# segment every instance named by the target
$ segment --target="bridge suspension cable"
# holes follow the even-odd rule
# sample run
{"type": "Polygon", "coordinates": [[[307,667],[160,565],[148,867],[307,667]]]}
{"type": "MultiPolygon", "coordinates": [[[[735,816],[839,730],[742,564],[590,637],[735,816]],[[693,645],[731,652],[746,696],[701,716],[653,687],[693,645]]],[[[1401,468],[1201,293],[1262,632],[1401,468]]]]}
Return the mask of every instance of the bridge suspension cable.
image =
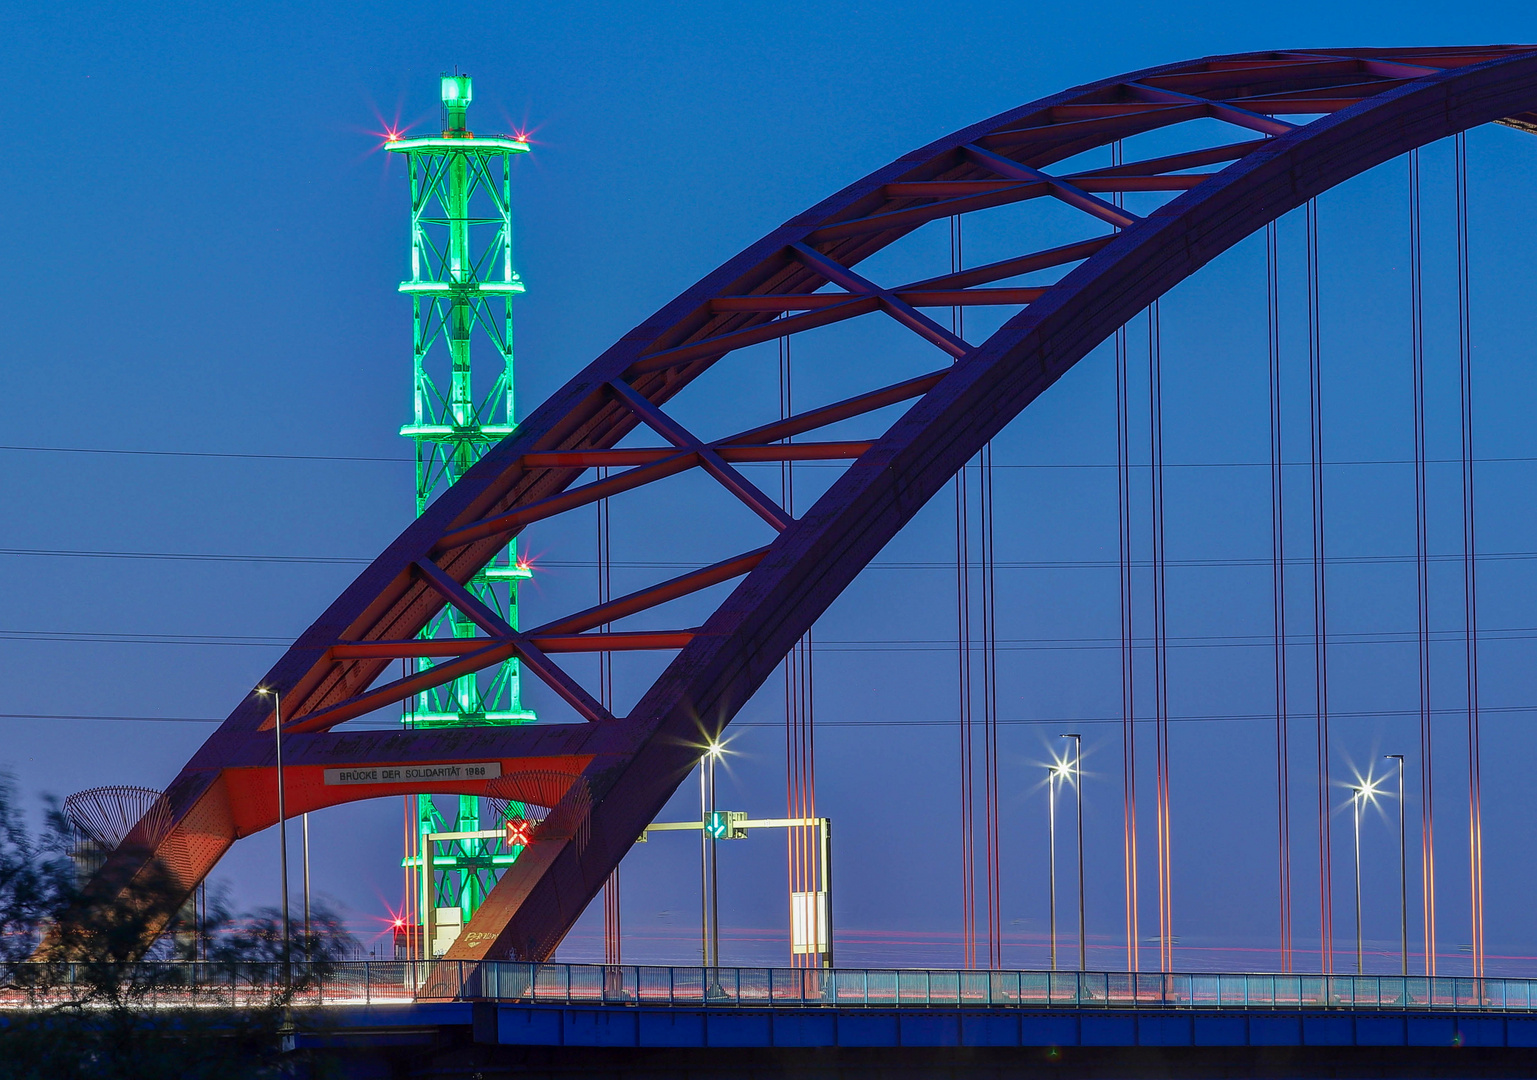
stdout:
{"type": "Polygon", "coordinates": [[[1311,495],[1314,675],[1317,770],[1320,924],[1320,954],[1322,971],[1327,974],[1334,970],[1331,805],[1332,799],[1328,702],[1328,650],[1323,423],[1318,260],[1318,215],[1316,199],[1309,199],[1305,210],[1305,286],[1307,329],[1311,495]]]}
{"type": "Polygon", "coordinates": [[[1454,140],[1456,227],[1457,313],[1460,403],[1464,600],[1468,762],[1471,947],[1474,977],[1484,976],[1484,903],[1478,648],[1477,573],[1475,516],[1474,405],[1473,401],[1468,222],[1467,135],[1465,131],[1457,133],[1454,140]]]}
{"type": "Polygon", "coordinates": [[[1410,327],[1413,397],[1417,630],[1418,638],[1417,661],[1419,713],[1423,949],[1425,975],[1436,974],[1436,892],[1433,806],[1434,792],[1431,661],[1427,479],[1426,387],[1423,280],[1423,229],[1420,152],[1416,147],[1407,154],[1409,217],[1410,277],[1410,327]]]}
{"type": "MultiPolygon", "coordinates": [[[[610,965],[623,964],[623,948],[620,865],[616,863],[603,887],[604,943],[604,963],[610,965]]],[[[596,556],[597,600],[600,607],[609,604],[613,598],[610,499],[602,498],[595,503],[596,528],[595,537],[596,556]]],[[[605,650],[598,653],[599,702],[611,713],[614,707],[613,653],[605,650]]],[[[596,471],[599,480],[606,479],[609,473],[608,466],[600,466],[596,471]]],[[[600,633],[611,633],[612,623],[603,623],[600,633]]]]}
{"type": "Polygon", "coordinates": [[[1163,450],[1163,390],[1160,305],[1156,299],[1147,309],[1151,469],[1153,642],[1156,769],[1160,971],[1173,971],[1171,762],[1168,697],[1167,612],[1163,450]]]}
{"type": "MultiPolygon", "coordinates": [[[[1139,971],[1140,950],[1136,784],[1137,773],[1134,626],[1134,592],[1131,509],[1132,479],[1130,456],[1130,409],[1127,325],[1119,324],[1114,333],[1117,463],[1118,585],[1119,597],[1122,767],[1123,777],[1123,859],[1124,911],[1127,971],[1139,971]]],[[[1111,167],[1120,167],[1123,159],[1121,139],[1111,142],[1111,167]]],[[[1120,205],[1123,195],[1116,193],[1116,205],[1120,205]]]]}
{"type": "Polygon", "coordinates": [[[1292,971],[1292,946],[1290,810],[1290,755],[1288,697],[1283,460],[1278,242],[1278,225],[1271,221],[1265,230],[1269,412],[1271,512],[1272,598],[1273,605],[1278,876],[1279,944],[1280,969],[1284,974],[1292,971]]]}
{"type": "MultiPolygon", "coordinates": [[[[812,820],[816,818],[815,703],[813,633],[810,628],[790,650],[783,661],[785,712],[786,779],[786,813],[790,819],[812,820]]],[[[824,939],[831,945],[829,882],[822,880],[818,830],[815,826],[793,826],[786,829],[792,936],[791,965],[810,967],[830,963],[830,955],[820,947],[824,939]],[[796,925],[802,927],[797,944],[796,925]]],[[[780,418],[783,422],[793,416],[794,394],[792,341],[788,335],[778,338],[778,381],[780,418]]],[[[781,460],[781,504],[792,517],[795,512],[794,460],[781,460]]],[[[782,440],[787,445],[793,441],[793,435],[782,440]]]]}

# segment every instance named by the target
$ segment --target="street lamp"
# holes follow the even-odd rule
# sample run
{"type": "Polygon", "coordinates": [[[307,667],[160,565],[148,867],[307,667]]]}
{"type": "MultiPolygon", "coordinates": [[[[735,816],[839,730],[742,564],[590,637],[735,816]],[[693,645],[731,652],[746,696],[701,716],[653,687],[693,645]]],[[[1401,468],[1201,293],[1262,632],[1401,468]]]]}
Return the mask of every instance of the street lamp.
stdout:
{"type": "Polygon", "coordinates": [[[700,792],[701,847],[700,853],[701,865],[701,965],[707,968],[709,961],[709,913],[709,857],[707,775],[706,751],[699,764],[700,792]]]}
{"type": "Polygon", "coordinates": [[[1064,782],[1068,772],[1066,762],[1055,761],[1048,767],[1049,849],[1049,953],[1051,970],[1057,970],[1056,889],[1056,794],[1059,783],[1064,782]]]}
{"type": "Polygon", "coordinates": [[[700,763],[701,867],[702,900],[701,911],[701,944],[702,962],[706,967],[718,966],[718,899],[715,838],[711,828],[715,811],[715,765],[723,750],[720,742],[712,740],[706,747],[700,763]]]}
{"type": "Polygon", "coordinates": [[[276,787],[280,848],[280,873],[282,940],[282,953],[286,985],[290,980],[290,935],[288,869],[286,849],[286,815],[281,733],[281,705],[280,694],[275,690],[259,686],[255,691],[259,696],[272,698],[274,709],[274,734],[276,753],[276,787]]]}
{"type": "Polygon", "coordinates": [[[1354,856],[1356,963],[1357,974],[1364,974],[1364,958],[1362,928],[1361,847],[1360,833],[1362,812],[1366,803],[1374,800],[1379,791],[1375,782],[1369,778],[1361,783],[1351,786],[1354,824],[1354,856]]]}
{"type": "Polygon", "coordinates": [[[306,812],[300,816],[302,821],[303,905],[303,933],[305,957],[308,961],[313,959],[312,952],[310,906],[310,853],[308,813],[306,812]]]}
{"type": "Polygon", "coordinates": [[[1362,917],[1361,886],[1360,839],[1361,807],[1364,799],[1364,787],[1355,785],[1351,786],[1354,827],[1354,890],[1356,957],[1356,974],[1363,974],[1362,917]]]}
{"type": "Polygon", "coordinates": [[[1076,841],[1078,884],[1078,921],[1079,971],[1087,970],[1086,957],[1084,870],[1082,799],[1081,735],[1074,733],[1061,735],[1062,738],[1073,740],[1074,748],[1072,763],[1072,773],[1076,799],[1076,841]]]}
{"type": "Polygon", "coordinates": [[[1406,848],[1404,787],[1404,756],[1400,754],[1385,755],[1386,759],[1395,760],[1397,764],[1398,831],[1399,835],[1401,914],[1401,972],[1404,977],[1408,976],[1407,944],[1407,909],[1406,848]]]}
{"type": "Polygon", "coordinates": [[[716,764],[722,753],[720,742],[712,741],[708,750],[709,774],[708,780],[709,804],[705,831],[708,837],[709,851],[710,956],[708,964],[712,967],[719,967],[719,941],[717,841],[716,831],[714,827],[716,810],[716,764]]]}

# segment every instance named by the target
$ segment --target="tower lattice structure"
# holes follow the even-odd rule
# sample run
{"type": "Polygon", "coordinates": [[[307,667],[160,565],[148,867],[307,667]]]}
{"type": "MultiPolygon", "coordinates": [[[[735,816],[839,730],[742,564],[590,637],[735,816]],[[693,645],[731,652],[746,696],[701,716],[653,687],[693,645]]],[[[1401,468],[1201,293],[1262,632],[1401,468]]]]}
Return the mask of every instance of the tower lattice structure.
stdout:
{"type": "MultiPolygon", "coordinates": [[[[524,140],[505,135],[477,136],[467,128],[466,115],[472,96],[472,78],[458,73],[441,77],[442,122],[440,135],[390,138],[385,149],[405,155],[410,177],[411,209],[410,277],[398,287],[412,302],[413,403],[411,420],[399,432],[414,444],[415,510],[418,515],[515,427],[513,301],[525,288],[513,264],[511,161],[529,148],[524,140]],[[471,352],[483,358],[478,387],[471,352]]],[[[410,950],[420,956],[436,952],[430,928],[457,907],[460,925],[467,923],[501,873],[522,850],[488,837],[428,841],[429,834],[483,832],[481,798],[459,795],[451,823],[430,795],[406,797],[406,908],[423,931],[410,950]]],[[[511,659],[488,671],[466,676],[406,699],[402,724],[411,729],[528,723],[537,718],[521,701],[519,661],[511,659]]],[[[531,572],[518,560],[515,541],[468,583],[469,590],[518,628],[518,586],[531,572]]],[[[475,624],[451,606],[438,614],[420,635],[427,638],[473,637],[475,624]]],[[[525,810],[520,803],[493,812],[492,829],[525,810]]],[[[408,674],[432,666],[432,659],[404,660],[408,674]]]]}

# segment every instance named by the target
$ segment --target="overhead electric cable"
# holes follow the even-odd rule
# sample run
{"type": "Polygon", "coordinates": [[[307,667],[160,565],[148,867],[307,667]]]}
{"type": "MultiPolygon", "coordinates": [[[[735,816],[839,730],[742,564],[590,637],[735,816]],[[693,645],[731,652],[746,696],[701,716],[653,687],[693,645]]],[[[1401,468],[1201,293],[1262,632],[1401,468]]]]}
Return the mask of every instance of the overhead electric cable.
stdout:
{"type": "MultiPolygon", "coordinates": [[[[0,720],[108,722],[183,723],[214,725],[224,723],[224,717],[173,717],[75,713],[0,712],[0,720]]],[[[1081,716],[999,718],[1000,726],[1118,725],[1123,721],[1119,715],[1081,716]]],[[[948,728],[955,724],[952,717],[921,720],[821,721],[818,726],[825,728],[901,727],[948,728]]],[[[1273,711],[1248,714],[1229,713],[1215,714],[1171,715],[1170,724],[1247,723],[1273,723],[1273,711]]],[[[1337,710],[1332,714],[1337,718],[1411,718],[1417,713],[1409,709],[1377,709],[1373,710],[1337,710]]],[[[1537,701],[1528,704],[1482,707],[1481,713],[1501,715],[1537,715],[1537,701]]],[[[364,723],[352,722],[337,731],[370,730],[390,731],[399,729],[397,724],[373,726],[364,723]]],[[[734,728],[781,728],[779,721],[734,721],[734,728]]],[[[1438,715],[1465,716],[1465,708],[1436,709],[1438,715]]],[[[1310,719],[1310,713],[1292,713],[1298,719],[1310,719]]],[[[1156,719],[1138,720],[1142,724],[1156,724],[1156,719]]]]}

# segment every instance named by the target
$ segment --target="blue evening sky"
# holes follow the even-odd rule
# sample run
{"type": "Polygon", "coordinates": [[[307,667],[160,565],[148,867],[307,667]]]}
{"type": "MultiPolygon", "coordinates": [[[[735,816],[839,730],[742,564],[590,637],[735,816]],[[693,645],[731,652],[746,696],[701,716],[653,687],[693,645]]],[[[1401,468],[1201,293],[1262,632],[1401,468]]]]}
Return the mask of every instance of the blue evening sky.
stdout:
{"type": "MultiPolygon", "coordinates": [[[[948,131],[1068,86],[1191,56],[1275,48],[1513,42],[1537,37],[1530,6],[1513,3],[855,4],[221,3],[0,3],[0,89],[11,139],[0,163],[5,428],[0,453],[0,755],[28,796],[116,783],[162,787],[281,650],[409,520],[409,303],[395,291],[407,265],[405,170],[379,149],[386,127],[436,124],[438,72],[457,66],[475,77],[472,128],[529,131],[534,153],[516,163],[518,264],[530,290],[518,305],[518,391],[524,413],[645,316],[770,228],[887,161],[948,131]]],[[[1263,251],[1252,240],[1169,297],[1163,309],[1169,530],[1173,737],[1175,921],[1185,967],[1274,965],[1274,788],[1267,473],[1231,466],[1265,457],[1263,251]]],[[[998,443],[1000,637],[1006,964],[1043,964],[1045,811],[1041,766],[1066,730],[1084,732],[1091,966],[1120,964],[1120,712],[1116,614],[1113,398],[1103,349],[1023,416],[998,443]]],[[[952,965],[959,962],[951,510],[942,495],[882,559],[830,613],[818,629],[819,800],[836,821],[840,963],[952,965]]],[[[1412,550],[1402,162],[1365,177],[1321,202],[1329,460],[1400,464],[1331,466],[1331,575],[1334,680],[1336,774],[1377,769],[1384,753],[1416,754],[1412,550]]],[[[1514,970],[1537,970],[1526,897],[1536,882],[1526,788],[1536,753],[1532,667],[1536,380],[1530,375],[1537,142],[1502,128],[1471,138],[1480,458],[1480,490],[1484,582],[1488,951],[1514,970]]],[[[1460,563],[1434,567],[1442,880],[1443,948],[1467,941],[1460,563]]],[[[366,942],[400,897],[398,802],[349,806],[314,818],[316,890],[344,907],[366,942]]],[[[662,836],[625,862],[627,955],[688,962],[694,955],[698,897],[691,844],[662,836]]],[[[782,841],[757,835],[722,851],[725,962],[783,962],[786,914],[782,841]]],[[[1433,458],[1456,454],[1455,355],[1449,322],[1450,152],[1425,152],[1433,458]]],[[[775,678],[745,711],[721,799],[761,817],[783,813],[783,710],[775,678]]],[[[591,528],[586,520],[529,535],[528,549],[551,565],[526,595],[531,610],[590,597],[591,528]]],[[[1311,717],[1296,721],[1293,806],[1299,944],[1317,939],[1311,717]]],[[[705,524],[669,534],[654,507],[615,517],[616,560],[687,563],[735,540],[705,524]]],[[[1388,815],[1367,821],[1368,940],[1389,951],[1397,939],[1395,842],[1388,815]]],[[[216,872],[246,905],[276,901],[272,830],[238,844],[216,872]]],[[[1431,474],[1434,550],[1461,551],[1456,467],[1438,463],[1431,474]]],[[[1304,356],[1294,320],[1286,330],[1289,459],[1305,453],[1304,356]]],[[[1297,318],[1300,227],[1288,219],[1281,236],[1289,319],[1297,318]]],[[[1306,552],[1305,471],[1294,470],[1293,551],[1306,552]]],[[[591,959],[602,927],[588,915],[561,955],[591,959]]],[[[689,405],[702,426],[724,431],[739,403],[689,405]]],[[[1349,820],[1336,819],[1336,880],[1348,889],[1349,820]]],[[[1306,567],[1297,568],[1294,631],[1309,623],[1306,567]]],[[[808,354],[807,394],[842,389],[808,354]]],[[[1144,814],[1144,898],[1152,898],[1151,814],[1144,814]]],[[[1293,694],[1311,695],[1300,644],[1293,694]]],[[[1339,935],[1348,935],[1348,892],[1339,891],[1339,935]]],[[[687,785],[667,813],[694,813],[687,785]]]]}

